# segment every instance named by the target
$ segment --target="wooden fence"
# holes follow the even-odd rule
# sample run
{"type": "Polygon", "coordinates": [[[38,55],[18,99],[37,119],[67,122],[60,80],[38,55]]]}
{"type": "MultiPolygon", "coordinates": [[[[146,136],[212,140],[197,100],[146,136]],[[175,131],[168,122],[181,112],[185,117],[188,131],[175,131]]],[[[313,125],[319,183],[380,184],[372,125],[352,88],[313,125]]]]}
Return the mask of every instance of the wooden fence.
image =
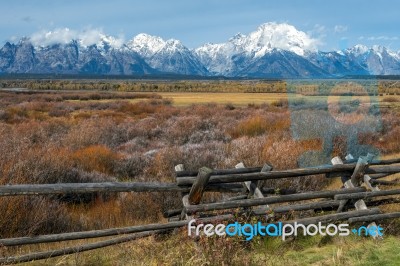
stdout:
{"type": "Polygon", "coordinates": [[[189,220],[194,219],[203,223],[212,223],[218,221],[226,221],[235,219],[241,214],[263,216],[266,221],[270,219],[283,219],[280,215],[295,212],[310,211],[317,212],[323,210],[329,214],[311,215],[294,220],[280,220],[280,222],[291,224],[295,222],[304,224],[346,221],[348,223],[369,223],[374,226],[376,221],[388,219],[400,218],[400,212],[384,213],[377,207],[386,204],[399,203],[400,189],[381,190],[378,186],[392,186],[398,184],[397,180],[380,180],[380,179],[400,172],[400,159],[384,160],[374,160],[370,155],[355,159],[349,154],[344,162],[338,157],[332,158],[332,164],[315,167],[293,169],[281,171],[274,171],[271,165],[266,164],[261,167],[246,168],[243,163],[238,163],[234,169],[227,169],[219,170],[203,167],[196,171],[186,171],[183,164],[175,166],[176,178],[176,183],[135,183],[121,182],[24,185],[12,185],[0,186],[0,196],[37,195],[101,192],[178,192],[182,198],[182,208],[167,211],[162,215],[169,219],[167,223],[152,224],[137,226],[36,236],[0,239],[0,246],[6,247],[104,237],[118,236],[110,239],[88,244],[66,248],[23,255],[0,258],[0,264],[13,264],[65,255],[96,249],[162,233],[169,232],[173,229],[187,226],[189,220]],[[292,189],[265,188],[259,186],[259,181],[263,180],[300,177],[323,174],[328,178],[341,177],[344,186],[335,190],[313,191],[296,191],[292,189]],[[203,194],[210,191],[223,193],[223,200],[217,202],[203,203],[203,194]],[[229,198],[226,193],[236,193],[229,198]]]}

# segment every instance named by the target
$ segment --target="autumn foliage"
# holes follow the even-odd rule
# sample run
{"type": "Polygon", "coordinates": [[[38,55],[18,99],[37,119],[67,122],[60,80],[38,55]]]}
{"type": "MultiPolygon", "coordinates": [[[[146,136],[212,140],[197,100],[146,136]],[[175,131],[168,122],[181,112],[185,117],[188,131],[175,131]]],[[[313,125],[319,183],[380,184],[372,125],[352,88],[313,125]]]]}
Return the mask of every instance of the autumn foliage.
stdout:
{"type": "MultiPolygon", "coordinates": [[[[298,167],[298,158],[307,151],[321,149],[321,139],[297,140],[292,137],[290,115],[286,101],[269,104],[240,107],[211,104],[175,107],[171,100],[162,98],[152,93],[140,95],[134,93],[82,92],[0,92],[0,184],[91,182],[118,181],[141,181],[174,182],[174,165],[183,163],[188,170],[196,170],[204,165],[213,168],[231,168],[241,161],[250,167],[270,163],[276,170],[298,167]]],[[[0,237],[18,236],[112,227],[148,221],[158,221],[162,210],[182,207],[177,193],[160,194],[156,193],[140,194],[116,193],[112,194],[66,195],[61,196],[0,198],[0,237]]],[[[380,134],[359,136],[361,142],[374,145],[386,154],[399,152],[400,118],[394,110],[382,113],[383,126],[380,134]]],[[[266,186],[276,188],[295,188],[299,190],[321,189],[329,182],[322,176],[298,179],[295,183],[285,180],[264,182],[266,186]]],[[[333,142],[332,156],[345,154],[346,149],[345,141],[339,138],[333,142]]],[[[319,121],[317,113],[315,119],[309,123],[317,130],[319,121]]],[[[308,112],[306,107],[301,112],[308,112]]]]}

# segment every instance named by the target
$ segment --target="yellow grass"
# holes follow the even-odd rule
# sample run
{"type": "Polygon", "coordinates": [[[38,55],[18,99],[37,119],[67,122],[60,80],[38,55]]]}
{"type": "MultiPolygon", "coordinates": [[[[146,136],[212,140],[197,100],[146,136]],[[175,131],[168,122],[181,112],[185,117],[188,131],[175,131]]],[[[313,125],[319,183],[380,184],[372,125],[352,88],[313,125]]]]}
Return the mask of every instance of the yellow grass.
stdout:
{"type": "MultiPolygon", "coordinates": [[[[252,104],[260,105],[265,103],[270,104],[281,100],[288,99],[288,93],[254,93],[232,92],[233,93],[216,92],[154,92],[159,95],[160,95],[164,98],[168,98],[173,100],[173,105],[179,107],[189,106],[193,104],[206,104],[210,103],[223,104],[231,104],[238,107],[245,106],[252,104]]],[[[369,103],[371,99],[367,96],[329,96],[329,101],[336,103],[339,101],[345,101],[358,100],[362,103],[369,103]]],[[[295,95],[291,94],[290,99],[294,101],[301,100],[305,100],[310,102],[317,101],[327,101],[327,96],[314,96],[298,94],[295,95]]],[[[394,95],[390,97],[399,101],[395,102],[388,102],[384,101],[389,97],[388,96],[379,96],[378,99],[381,107],[400,107],[400,95],[394,95]]],[[[105,102],[116,101],[113,99],[103,99],[99,100],[88,100],[85,102],[105,102]]],[[[146,101],[149,99],[140,98],[128,100],[133,103],[142,101],[146,101]]],[[[67,100],[67,102],[78,102],[82,100],[67,100]]]]}
{"type": "MultiPolygon", "coordinates": [[[[224,104],[232,104],[236,106],[245,106],[249,104],[257,104],[257,105],[265,103],[269,104],[284,99],[288,99],[288,93],[218,93],[186,92],[162,92],[160,93],[156,93],[163,97],[172,99],[175,106],[188,106],[194,104],[205,104],[209,103],[224,104]]],[[[344,100],[352,100],[359,99],[363,103],[369,102],[370,100],[368,96],[361,96],[355,97],[347,96],[341,97],[337,96],[333,96],[329,99],[335,101],[344,100]]],[[[296,100],[304,99],[310,101],[326,100],[326,96],[306,96],[298,94],[290,97],[296,100]]],[[[389,103],[384,101],[385,96],[380,96],[378,99],[381,104],[385,106],[399,106],[400,104],[400,96],[390,96],[398,99],[399,102],[389,103]]],[[[143,100],[141,99],[135,99],[134,101],[143,100]]]]}
{"type": "Polygon", "coordinates": [[[173,99],[174,105],[179,106],[187,106],[193,104],[204,104],[209,103],[226,104],[231,103],[237,106],[244,106],[250,104],[256,104],[271,103],[283,99],[287,98],[287,93],[195,93],[187,92],[183,93],[181,92],[177,93],[168,92],[164,93],[157,93],[164,98],[169,98],[173,99]]]}

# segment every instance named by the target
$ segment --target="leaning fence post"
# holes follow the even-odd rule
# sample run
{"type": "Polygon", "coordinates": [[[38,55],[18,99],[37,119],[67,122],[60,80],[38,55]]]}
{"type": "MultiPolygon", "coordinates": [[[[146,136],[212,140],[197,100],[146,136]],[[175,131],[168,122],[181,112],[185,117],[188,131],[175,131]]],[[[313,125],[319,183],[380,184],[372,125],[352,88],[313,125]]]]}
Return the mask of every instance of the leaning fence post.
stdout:
{"type": "Polygon", "coordinates": [[[351,177],[351,182],[352,182],[354,186],[359,186],[363,177],[368,166],[368,161],[365,159],[361,157],[360,157],[357,162],[356,166],[353,173],[351,177]]]}
{"type": "Polygon", "coordinates": [[[187,194],[182,197],[183,208],[180,218],[180,220],[184,220],[184,219],[188,220],[192,220],[193,218],[193,216],[192,215],[188,215],[186,211],[186,208],[190,206],[189,200],[188,199],[189,195],[187,194]]]}
{"type": "MultiPolygon", "coordinates": [[[[185,220],[183,219],[190,220],[194,217],[191,216],[188,216],[185,211],[186,207],[190,206],[188,199],[188,194],[186,193],[181,193],[183,208],[183,209],[180,216],[180,220],[185,220]]],[[[179,164],[175,166],[175,172],[177,172],[184,171],[185,169],[183,164],[179,164]]]]}
{"type": "MultiPolygon", "coordinates": [[[[244,184],[248,192],[248,198],[264,198],[264,196],[260,189],[258,187],[258,180],[256,181],[245,181],[244,184]]],[[[258,206],[257,208],[258,210],[263,212],[267,212],[271,208],[267,205],[263,205],[265,206],[258,206]]],[[[272,167],[267,164],[265,164],[262,169],[261,172],[267,172],[272,170],[272,167]]],[[[245,168],[245,166],[243,162],[241,162],[235,166],[236,169],[245,168]]]]}
{"type": "MultiPolygon", "coordinates": [[[[344,182],[344,187],[347,188],[353,188],[359,186],[360,186],[360,181],[364,175],[365,171],[366,170],[368,166],[368,162],[367,160],[363,158],[359,158],[353,173],[350,178],[342,177],[342,181],[344,182]]],[[[364,200],[362,199],[358,199],[354,204],[356,210],[366,210],[368,209],[364,200]]],[[[338,157],[333,158],[331,161],[333,165],[343,164],[343,162],[340,157],[336,156],[338,157]]],[[[339,205],[338,212],[341,212],[348,201],[349,200],[341,200],[339,205]]],[[[354,157],[350,154],[346,156],[346,160],[354,159],[352,158],[354,157]]],[[[369,228],[373,226],[377,226],[375,222],[373,222],[368,225],[368,229],[369,228]]],[[[379,236],[374,234],[373,238],[382,238],[379,236]]]]}
{"type": "Polygon", "coordinates": [[[190,191],[189,193],[188,200],[189,204],[195,205],[199,204],[206,186],[211,175],[212,171],[212,169],[205,167],[203,167],[199,169],[197,178],[192,186],[190,191]]]}

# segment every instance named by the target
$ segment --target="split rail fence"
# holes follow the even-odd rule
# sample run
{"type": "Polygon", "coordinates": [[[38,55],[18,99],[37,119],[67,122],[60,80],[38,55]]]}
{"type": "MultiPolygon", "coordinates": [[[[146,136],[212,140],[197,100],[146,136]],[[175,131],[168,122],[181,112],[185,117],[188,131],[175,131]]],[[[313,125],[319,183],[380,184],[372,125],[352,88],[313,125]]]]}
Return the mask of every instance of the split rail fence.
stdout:
{"type": "Polygon", "coordinates": [[[344,162],[339,156],[332,159],[332,164],[314,167],[275,171],[268,163],[261,167],[247,167],[241,162],[233,169],[224,169],[220,170],[203,167],[196,171],[187,171],[182,164],[175,166],[176,183],[137,183],[118,182],[45,184],[37,185],[12,185],[0,186],[0,196],[39,195],[100,192],[178,192],[182,199],[182,208],[166,211],[163,215],[169,222],[108,229],[22,237],[0,239],[0,246],[7,247],[114,236],[114,238],[77,246],[16,256],[0,258],[0,264],[14,264],[76,253],[118,244],[157,234],[168,233],[177,228],[185,227],[191,219],[204,223],[209,223],[234,220],[241,214],[248,216],[261,216],[266,222],[272,219],[284,223],[312,224],[345,221],[349,223],[366,223],[370,226],[376,225],[375,222],[390,219],[400,218],[400,212],[383,213],[379,206],[400,202],[400,189],[380,189],[385,186],[395,187],[400,182],[396,180],[382,180],[381,178],[400,173],[400,159],[375,160],[371,154],[355,159],[349,154],[344,162]],[[298,191],[291,189],[265,188],[259,185],[262,180],[289,178],[297,178],[323,174],[328,178],[340,177],[343,183],[342,187],[335,190],[309,191],[298,191]],[[216,202],[204,202],[204,192],[221,192],[224,199],[216,202]],[[283,214],[302,213],[304,217],[294,220],[287,220],[283,214]],[[234,196],[228,197],[228,193],[234,193],[234,196]]]}

